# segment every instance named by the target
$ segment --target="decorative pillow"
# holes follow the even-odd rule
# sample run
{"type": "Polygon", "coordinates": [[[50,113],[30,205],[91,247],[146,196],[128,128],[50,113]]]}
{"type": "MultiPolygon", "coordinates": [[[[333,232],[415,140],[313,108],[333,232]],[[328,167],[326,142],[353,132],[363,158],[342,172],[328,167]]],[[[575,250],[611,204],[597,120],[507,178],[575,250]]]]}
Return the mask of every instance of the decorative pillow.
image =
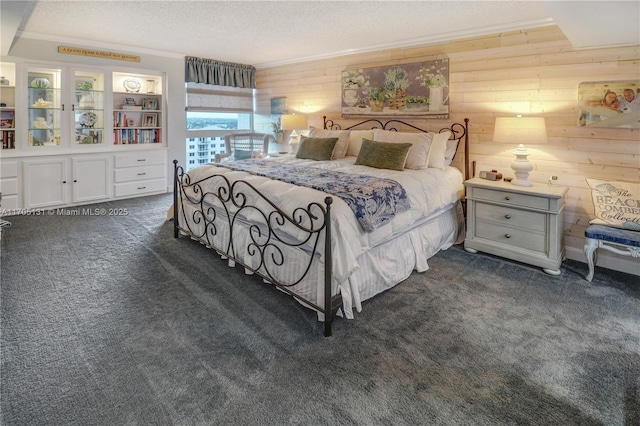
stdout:
{"type": "Polygon", "coordinates": [[[412,146],[409,152],[405,166],[408,169],[422,169],[427,168],[428,164],[429,151],[431,143],[432,134],[422,133],[410,133],[374,129],[374,140],[379,142],[400,143],[410,143],[412,146]]]}
{"type": "Polygon", "coordinates": [[[362,144],[362,140],[365,139],[374,140],[374,130],[373,129],[369,130],[351,130],[349,137],[349,143],[346,155],[349,156],[358,156],[362,144]]]}
{"type": "Polygon", "coordinates": [[[447,142],[451,134],[450,130],[445,132],[434,134],[432,138],[431,145],[429,150],[428,163],[428,167],[433,168],[443,169],[446,165],[445,155],[447,146],[447,142]]]}
{"type": "Polygon", "coordinates": [[[446,146],[445,160],[445,164],[450,166],[456,154],[459,142],[459,139],[453,139],[451,140],[447,140],[446,146]]]}
{"type": "Polygon", "coordinates": [[[233,156],[234,160],[236,160],[251,159],[253,151],[251,150],[244,150],[234,149],[233,152],[233,156]]]}
{"type": "Polygon", "coordinates": [[[331,157],[332,160],[343,158],[346,156],[348,146],[349,142],[349,138],[350,130],[329,130],[321,129],[310,126],[309,129],[309,136],[316,138],[336,138],[338,139],[331,157]]]}
{"type": "Polygon", "coordinates": [[[299,145],[296,154],[296,158],[305,159],[309,159],[319,161],[326,161],[332,159],[332,153],[339,138],[318,138],[301,136],[299,145]]]}
{"type": "Polygon", "coordinates": [[[592,199],[596,218],[590,221],[591,224],[600,224],[620,228],[640,231],[640,183],[625,182],[619,181],[605,181],[587,178],[586,180],[592,190],[592,199]]]}
{"type": "Polygon", "coordinates": [[[367,139],[363,139],[360,151],[354,164],[359,165],[364,165],[377,168],[403,171],[409,151],[412,146],[410,143],[393,143],[372,141],[367,139]]]}

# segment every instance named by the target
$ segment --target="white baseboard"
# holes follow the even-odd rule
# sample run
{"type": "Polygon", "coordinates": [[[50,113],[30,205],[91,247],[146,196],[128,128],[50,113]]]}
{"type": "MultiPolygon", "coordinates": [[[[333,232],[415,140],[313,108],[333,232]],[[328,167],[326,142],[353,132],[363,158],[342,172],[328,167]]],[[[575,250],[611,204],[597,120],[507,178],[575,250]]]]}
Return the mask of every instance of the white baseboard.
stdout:
{"type": "MultiPolygon", "coordinates": [[[[604,250],[599,250],[598,253],[596,266],[605,268],[638,276],[640,276],[640,259],[616,255],[604,250]]],[[[565,250],[566,257],[569,259],[578,261],[586,264],[586,257],[583,251],[572,247],[566,247],[565,250]]]]}

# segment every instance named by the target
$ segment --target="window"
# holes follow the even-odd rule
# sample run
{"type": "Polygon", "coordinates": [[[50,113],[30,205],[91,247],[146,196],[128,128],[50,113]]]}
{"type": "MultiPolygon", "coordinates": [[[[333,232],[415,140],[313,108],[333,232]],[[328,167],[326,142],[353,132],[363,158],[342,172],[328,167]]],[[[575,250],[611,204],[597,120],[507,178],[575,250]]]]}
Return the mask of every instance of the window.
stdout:
{"type": "Polygon", "coordinates": [[[186,83],[186,102],[187,106],[186,119],[188,136],[187,141],[188,151],[195,152],[199,165],[215,161],[215,153],[225,153],[224,135],[234,131],[253,131],[253,121],[254,89],[239,88],[198,83],[186,83]],[[205,147],[205,143],[210,145],[205,147]]]}

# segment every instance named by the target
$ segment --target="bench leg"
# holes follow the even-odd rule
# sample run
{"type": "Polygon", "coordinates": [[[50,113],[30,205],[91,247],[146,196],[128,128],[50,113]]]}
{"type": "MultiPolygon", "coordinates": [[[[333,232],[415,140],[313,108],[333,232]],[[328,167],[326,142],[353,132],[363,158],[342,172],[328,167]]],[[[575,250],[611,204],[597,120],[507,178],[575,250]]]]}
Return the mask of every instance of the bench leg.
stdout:
{"type": "Polygon", "coordinates": [[[597,260],[597,249],[599,245],[599,241],[595,239],[586,238],[586,243],[584,247],[584,251],[586,258],[589,270],[588,274],[586,276],[587,281],[591,282],[594,275],[594,267],[597,260]]]}

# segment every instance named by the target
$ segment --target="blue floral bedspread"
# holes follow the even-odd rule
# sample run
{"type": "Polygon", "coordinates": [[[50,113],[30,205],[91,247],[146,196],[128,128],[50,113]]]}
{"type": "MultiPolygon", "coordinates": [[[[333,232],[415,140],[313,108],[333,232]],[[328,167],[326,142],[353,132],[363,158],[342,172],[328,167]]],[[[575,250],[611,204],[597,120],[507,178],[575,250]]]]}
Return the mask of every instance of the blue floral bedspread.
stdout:
{"type": "Polygon", "coordinates": [[[362,227],[366,232],[370,232],[389,221],[398,213],[408,210],[410,206],[405,190],[399,183],[393,180],[367,176],[292,165],[259,160],[243,160],[213,165],[231,169],[311,188],[339,197],[351,208],[362,227]]]}

